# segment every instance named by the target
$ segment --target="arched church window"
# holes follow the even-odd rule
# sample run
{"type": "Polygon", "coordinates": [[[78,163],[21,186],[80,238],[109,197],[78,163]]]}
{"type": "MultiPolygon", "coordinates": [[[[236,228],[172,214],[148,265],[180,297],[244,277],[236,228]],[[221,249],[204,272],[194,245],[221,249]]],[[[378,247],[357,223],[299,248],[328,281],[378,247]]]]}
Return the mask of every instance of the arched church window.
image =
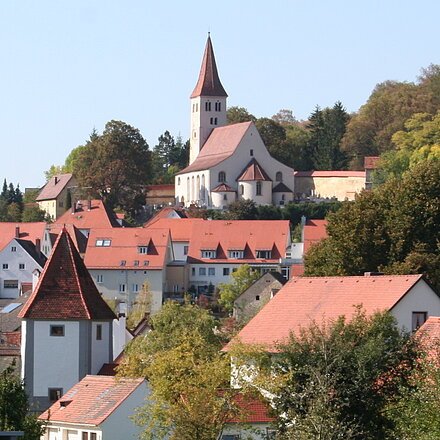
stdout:
{"type": "Polygon", "coordinates": [[[260,181],[257,181],[256,186],[256,194],[257,196],[261,196],[262,194],[262,185],[260,181]]]}
{"type": "Polygon", "coordinates": [[[221,104],[220,102],[216,102],[215,105],[215,111],[221,111],[221,104]]]}
{"type": "Polygon", "coordinates": [[[177,181],[178,185],[180,185],[181,181],[180,182],[180,177],[178,177],[178,183],[177,181]]]}
{"type": "Polygon", "coordinates": [[[240,186],[240,195],[244,195],[244,187],[241,183],[240,186]]]}
{"type": "Polygon", "coordinates": [[[226,182],[226,173],[224,171],[220,171],[218,175],[218,181],[221,182],[226,182]]]}
{"type": "Polygon", "coordinates": [[[211,111],[211,102],[207,101],[206,103],[205,101],[205,110],[207,111],[211,111]]]}
{"type": "Polygon", "coordinates": [[[283,178],[282,175],[282,171],[281,173],[280,171],[276,173],[276,181],[281,182],[282,182],[283,178]]]}

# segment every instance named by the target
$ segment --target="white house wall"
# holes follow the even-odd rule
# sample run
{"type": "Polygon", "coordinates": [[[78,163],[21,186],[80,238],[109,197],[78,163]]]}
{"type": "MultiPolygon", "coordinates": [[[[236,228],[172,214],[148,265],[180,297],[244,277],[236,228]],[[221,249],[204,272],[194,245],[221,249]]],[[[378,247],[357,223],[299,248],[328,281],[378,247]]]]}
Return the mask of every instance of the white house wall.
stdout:
{"type": "Polygon", "coordinates": [[[92,347],[91,358],[91,369],[90,374],[98,374],[99,371],[104,363],[112,362],[113,357],[110,351],[113,347],[109,344],[109,340],[112,344],[112,323],[106,322],[92,321],[91,349],[92,347]],[[98,324],[102,326],[102,335],[101,340],[97,340],[97,328],[98,324]]]}
{"type": "Polygon", "coordinates": [[[88,269],[96,285],[98,290],[105,298],[119,300],[131,304],[142,289],[142,285],[146,282],[148,282],[152,295],[152,313],[158,312],[162,305],[162,299],[163,293],[166,289],[165,270],[143,270],[141,267],[139,270],[119,269],[88,269]],[[125,284],[125,293],[119,291],[122,284],[125,284]],[[138,292],[135,292],[134,285],[138,285],[138,292]],[[98,282],[98,276],[102,276],[102,282],[98,282]]]}
{"type": "Polygon", "coordinates": [[[391,313],[396,319],[400,327],[408,331],[412,331],[412,312],[427,312],[427,317],[432,316],[440,316],[440,298],[429,286],[424,280],[419,280],[415,286],[398,302],[396,306],[392,308],[391,313]]]}
{"type": "Polygon", "coordinates": [[[146,397],[151,393],[147,385],[143,383],[120,404],[117,408],[101,425],[102,435],[102,440],[133,440],[138,439],[142,428],[136,425],[132,418],[136,411],[136,409],[144,405],[146,397]]]}

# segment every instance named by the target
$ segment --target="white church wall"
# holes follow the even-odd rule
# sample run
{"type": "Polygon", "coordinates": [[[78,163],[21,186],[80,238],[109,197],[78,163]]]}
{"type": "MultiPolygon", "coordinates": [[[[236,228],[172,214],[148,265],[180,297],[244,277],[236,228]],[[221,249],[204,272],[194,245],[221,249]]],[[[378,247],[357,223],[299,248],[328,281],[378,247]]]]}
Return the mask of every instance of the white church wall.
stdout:
{"type": "Polygon", "coordinates": [[[189,206],[191,204],[197,204],[201,206],[208,205],[210,200],[209,196],[210,174],[208,170],[203,170],[179,175],[175,177],[175,195],[177,204],[184,201],[185,206],[189,206]],[[199,181],[200,183],[199,192],[197,182],[199,181]]]}

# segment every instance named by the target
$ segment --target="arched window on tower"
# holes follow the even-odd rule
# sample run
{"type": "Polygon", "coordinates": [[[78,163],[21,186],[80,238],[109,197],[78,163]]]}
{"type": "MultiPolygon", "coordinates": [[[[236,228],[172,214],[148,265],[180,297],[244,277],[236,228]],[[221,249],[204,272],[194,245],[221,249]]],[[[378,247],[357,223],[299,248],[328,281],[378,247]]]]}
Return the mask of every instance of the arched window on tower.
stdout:
{"type": "Polygon", "coordinates": [[[226,175],[224,171],[220,171],[218,175],[218,181],[221,182],[226,182],[226,175]]]}
{"type": "Polygon", "coordinates": [[[240,195],[242,195],[243,197],[244,193],[244,185],[242,184],[240,184],[240,195]]]}
{"type": "Polygon", "coordinates": [[[282,171],[281,173],[280,171],[276,173],[276,181],[278,182],[282,182],[283,180],[282,171]]]}
{"type": "Polygon", "coordinates": [[[207,101],[206,103],[205,101],[205,111],[211,111],[211,102],[207,101]]]}
{"type": "Polygon", "coordinates": [[[260,181],[257,181],[256,186],[256,194],[257,196],[261,196],[262,194],[262,185],[260,181]]]}
{"type": "Polygon", "coordinates": [[[215,111],[221,111],[221,102],[217,101],[215,104],[215,111]]]}

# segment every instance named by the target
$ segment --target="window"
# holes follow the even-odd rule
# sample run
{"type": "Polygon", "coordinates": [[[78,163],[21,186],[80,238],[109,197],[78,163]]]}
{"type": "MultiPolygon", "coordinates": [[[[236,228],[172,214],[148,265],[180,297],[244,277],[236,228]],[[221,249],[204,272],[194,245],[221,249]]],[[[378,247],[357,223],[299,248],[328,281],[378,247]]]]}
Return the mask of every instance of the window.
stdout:
{"type": "Polygon", "coordinates": [[[138,252],[141,254],[147,254],[148,252],[148,246],[139,246],[138,248],[138,252]]]}
{"type": "Polygon", "coordinates": [[[256,258],[266,259],[270,259],[271,257],[271,251],[269,250],[257,250],[256,253],[256,258]]]}
{"type": "Polygon", "coordinates": [[[7,289],[17,289],[18,287],[18,280],[4,280],[4,288],[7,289]]]}
{"type": "Polygon", "coordinates": [[[213,125],[214,123],[214,119],[212,116],[210,119],[210,124],[213,125]]]}
{"type": "Polygon", "coordinates": [[[87,432],[82,432],[82,440],[89,440],[89,433],[87,432]]]}
{"type": "Polygon", "coordinates": [[[237,270],[237,268],[233,268],[232,271],[234,274],[237,270]]]}
{"type": "Polygon", "coordinates": [[[215,105],[215,111],[221,111],[221,104],[220,102],[216,102],[215,105]]]}
{"type": "Polygon", "coordinates": [[[227,194],[224,194],[223,196],[223,200],[226,201],[227,201],[227,194]]]}
{"type": "Polygon", "coordinates": [[[143,262],[143,266],[148,266],[149,264],[149,260],[144,260],[143,262]]]}
{"type": "Polygon", "coordinates": [[[103,275],[101,274],[99,275],[97,275],[97,283],[101,284],[102,282],[103,284],[103,275]]]}
{"type": "Polygon", "coordinates": [[[194,266],[191,270],[192,277],[193,276],[195,276],[196,272],[194,266]]]}
{"type": "Polygon", "coordinates": [[[226,175],[224,171],[220,171],[218,175],[218,181],[221,182],[226,182],[226,175]]]}
{"type": "Polygon", "coordinates": [[[256,186],[256,194],[257,196],[261,196],[262,194],[262,186],[260,181],[257,181],[256,186]]]}
{"type": "Polygon", "coordinates": [[[217,125],[218,123],[218,119],[216,116],[214,119],[214,125],[217,125]]]}
{"type": "Polygon", "coordinates": [[[11,252],[16,252],[16,246],[12,246],[11,248],[11,252]]]}
{"type": "Polygon", "coordinates": [[[282,174],[282,172],[277,172],[276,175],[276,181],[281,182],[283,181],[282,174]]]}
{"type": "Polygon", "coordinates": [[[132,288],[133,293],[138,293],[139,291],[139,286],[138,284],[134,284],[133,283],[132,288]]]}
{"type": "Polygon", "coordinates": [[[3,263],[2,268],[5,270],[7,270],[9,267],[7,263],[3,263]]]}
{"type": "Polygon", "coordinates": [[[200,267],[199,270],[199,276],[206,276],[206,268],[202,267],[200,267]]]}
{"type": "Polygon", "coordinates": [[[20,270],[24,270],[25,268],[25,264],[23,263],[19,263],[19,268],[20,270]]]}
{"type": "Polygon", "coordinates": [[[186,245],[183,247],[183,253],[184,255],[188,255],[189,247],[190,246],[186,245]]]}
{"type": "Polygon", "coordinates": [[[244,251],[242,250],[230,250],[229,253],[229,258],[236,259],[242,259],[244,256],[244,251]]]}
{"type": "Polygon", "coordinates": [[[253,156],[254,154],[253,149],[250,149],[250,156],[253,156]]]}
{"type": "Polygon", "coordinates": [[[208,268],[208,275],[211,276],[215,276],[215,268],[208,268]]]}
{"type": "Polygon", "coordinates": [[[134,260],[134,266],[139,266],[139,260],[134,260]]]}
{"type": "Polygon", "coordinates": [[[126,291],[126,285],[124,284],[119,284],[119,292],[121,293],[125,293],[126,291]]]}
{"type": "Polygon", "coordinates": [[[198,103],[194,104],[196,105],[196,112],[198,112],[198,103]]]}
{"type": "Polygon", "coordinates": [[[102,324],[97,324],[96,329],[96,340],[102,340],[102,324]]]}
{"type": "Polygon", "coordinates": [[[48,391],[48,395],[50,402],[54,402],[60,399],[62,395],[62,388],[49,388],[48,391]]]}
{"type": "Polygon", "coordinates": [[[126,260],[121,260],[120,262],[120,266],[126,266],[126,260]]]}
{"type": "Polygon", "coordinates": [[[178,181],[177,182],[179,186],[181,181],[180,178],[181,177],[178,177],[178,181]]]}
{"type": "Polygon", "coordinates": [[[95,246],[98,247],[107,247],[111,246],[111,240],[109,239],[97,239],[95,243],[95,246]]]}
{"type": "Polygon", "coordinates": [[[240,195],[243,195],[244,193],[244,185],[242,184],[240,184],[240,195]]]}
{"type": "Polygon", "coordinates": [[[240,435],[238,434],[223,434],[221,438],[221,440],[240,440],[240,435]]]}
{"type": "Polygon", "coordinates": [[[256,301],[259,301],[260,299],[260,295],[256,295],[256,298],[255,296],[256,301]]]}
{"type": "Polygon", "coordinates": [[[427,318],[427,312],[413,312],[412,315],[412,331],[414,331],[418,329],[421,325],[423,325],[427,318]]]}
{"type": "Polygon", "coordinates": [[[230,272],[230,269],[228,268],[223,268],[223,276],[229,276],[230,272]]]}
{"type": "Polygon", "coordinates": [[[206,103],[205,101],[205,111],[211,111],[211,102],[207,101],[206,103]]]}
{"type": "Polygon", "coordinates": [[[97,440],[97,434],[95,433],[90,433],[90,440],[97,440]]]}
{"type": "Polygon", "coordinates": [[[202,250],[201,253],[201,258],[213,259],[216,258],[216,251],[214,250],[202,250]]]}
{"type": "Polygon", "coordinates": [[[50,325],[50,336],[63,337],[65,334],[65,329],[64,325],[50,325]]]}

